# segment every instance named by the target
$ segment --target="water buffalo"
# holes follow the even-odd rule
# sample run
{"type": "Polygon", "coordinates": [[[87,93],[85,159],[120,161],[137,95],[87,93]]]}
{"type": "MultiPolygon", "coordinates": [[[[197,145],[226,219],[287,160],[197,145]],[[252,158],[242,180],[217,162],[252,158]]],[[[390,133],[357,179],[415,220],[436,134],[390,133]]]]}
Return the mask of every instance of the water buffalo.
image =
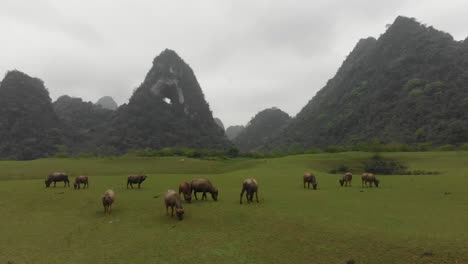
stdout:
{"type": "Polygon", "coordinates": [[[115,195],[114,191],[109,189],[109,190],[106,191],[102,197],[102,201],[104,208],[104,212],[106,215],[106,213],[110,214],[112,209],[112,205],[115,200],[115,195]]]}
{"type": "Polygon", "coordinates": [[[310,188],[311,183],[314,190],[317,188],[317,183],[318,185],[316,178],[314,174],[309,173],[305,173],[303,176],[304,189],[305,187],[306,189],[306,182],[307,184],[307,188],[310,188]]]}
{"type": "Polygon", "coordinates": [[[257,203],[259,202],[258,195],[258,184],[255,178],[250,178],[243,181],[242,190],[240,194],[240,204],[242,204],[242,200],[244,192],[246,192],[246,196],[247,200],[248,203],[253,202],[253,194],[255,193],[257,203]]]}
{"type": "Polygon", "coordinates": [[[88,177],[86,176],[79,176],[77,177],[76,177],[73,186],[74,184],[74,189],[80,189],[80,185],[83,184],[83,188],[89,188],[88,181],[88,177]]]}
{"type": "Polygon", "coordinates": [[[62,180],[65,184],[64,187],[66,187],[68,183],[68,187],[70,187],[69,181],[68,179],[68,175],[67,175],[64,173],[55,172],[55,173],[50,174],[46,180],[45,181],[46,188],[48,188],[53,181],[54,183],[54,187],[56,187],[56,182],[62,182],[62,180]]]}
{"type": "Polygon", "coordinates": [[[343,178],[339,180],[340,185],[342,186],[344,186],[342,185],[351,187],[352,178],[352,174],[349,172],[348,172],[342,177],[343,178]]]}
{"type": "Polygon", "coordinates": [[[370,173],[363,173],[362,176],[362,187],[366,186],[367,187],[372,187],[373,183],[377,188],[379,185],[379,181],[375,176],[374,174],[370,173]]]}
{"type": "Polygon", "coordinates": [[[193,179],[191,182],[190,186],[194,194],[196,200],[198,200],[197,196],[197,192],[203,192],[202,199],[203,200],[207,199],[206,192],[210,193],[214,201],[217,201],[218,193],[218,189],[214,187],[210,181],[206,179],[193,179]]]}
{"type": "Polygon", "coordinates": [[[181,201],[179,194],[175,191],[173,190],[169,190],[165,193],[164,200],[166,208],[166,214],[169,215],[168,210],[169,207],[171,207],[171,217],[175,216],[174,215],[174,208],[175,206],[176,216],[177,216],[179,220],[183,220],[184,210],[182,206],[181,201]]]}
{"type": "Polygon", "coordinates": [[[138,188],[142,187],[141,186],[141,183],[148,177],[145,175],[129,175],[127,181],[127,190],[129,185],[130,185],[133,190],[133,184],[139,183],[138,184],[138,188]]]}
{"type": "Polygon", "coordinates": [[[185,182],[181,182],[179,186],[179,196],[182,192],[184,196],[184,200],[189,203],[191,203],[191,195],[192,191],[189,183],[184,181],[185,182]]]}

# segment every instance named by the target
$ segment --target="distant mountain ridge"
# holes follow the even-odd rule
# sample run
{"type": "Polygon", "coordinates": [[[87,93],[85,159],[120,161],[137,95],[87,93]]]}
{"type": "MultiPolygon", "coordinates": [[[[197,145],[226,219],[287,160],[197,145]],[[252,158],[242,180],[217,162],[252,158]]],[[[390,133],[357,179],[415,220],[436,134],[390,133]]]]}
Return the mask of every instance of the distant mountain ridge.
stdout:
{"type": "Polygon", "coordinates": [[[281,110],[275,107],[273,107],[261,111],[254,116],[246,126],[233,140],[234,143],[240,150],[245,152],[257,150],[283,130],[287,125],[291,118],[288,114],[281,110]]]}
{"type": "Polygon", "coordinates": [[[374,138],[387,143],[408,143],[431,142],[437,145],[468,142],[468,41],[457,42],[448,34],[420,24],[412,18],[398,17],[395,21],[379,39],[369,38],[360,40],[344,62],[336,74],[308,103],[282,132],[265,145],[265,149],[284,149],[294,144],[309,147],[336,145],[350,145],[370,140],[374,138]]]}
{"type": "Polygon", "coordinates": [[[233,140],[246,128],[242,125],[233,125],[235,126],[230,126],[227,128],[225,133],[229,140],[233,140]]]}
{"type": "Polygon", "coordinates": [[[103,108],[111,110],[115,110],[118,108],[118,104],[115,101],[111,96],[103,96],[105,97],[101,97],[96,103],[96,105],[98,105],[102,107],[103,108]]]}

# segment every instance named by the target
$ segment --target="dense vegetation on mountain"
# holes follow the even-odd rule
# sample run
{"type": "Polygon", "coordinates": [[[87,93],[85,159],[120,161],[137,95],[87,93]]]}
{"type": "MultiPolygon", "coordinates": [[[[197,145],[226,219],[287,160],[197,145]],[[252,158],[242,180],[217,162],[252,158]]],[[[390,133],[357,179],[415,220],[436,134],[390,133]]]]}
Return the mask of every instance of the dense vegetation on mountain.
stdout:
{"type": "Polygon", "coordinates": [[[225,133],[229,140],[233,140],[246,128],[242,125],[237,125],[233,126],[230,126],[227,128],[225,133]]]}
{"type": "Polygon", "coordinates": [[[291,118],[288,114],[279,109],[275,107],[261,111],[255,115],[247,125],[243,131],[239,133],[239,134],[233,141],[238,148],[242,151],[252,151],[257,149],[270,140],[275,136],[287,125],[291,118]]]}
{"type": "Polygon", "coordinates": [[[226,149],[231,146],[222,129],[216,124],[196,78],[191,68],[172,50],[166,50],[154,59],[153,64],[144,81],[135,91],[128,104],[121,105],[112,121],[111,128],[108,132],[108,145],[115,147],[118,152],[125,152],[131,149],[175,147],[183,147],[205,149],[226,149]]]}
{"type": "Polygon", "coordinates": [[[448,34],[420,24],[411,18],[399,17],[379,39],[370,38],[361,40],[343,63],[334,78],[330,80],[300,112],[286,129],[266,146],[267,149],[285,149],[290,146],[299,145],[305,148],[335,145],[351,145],[373,139],[384,143],[413,143],[430,142],[435,145],[450,144],[459,144],[468,141],[468,40],[457,42],[448,34]]]}
{"type": "Polygon", "coordinates": [[[103,96],[105,97],[101,97],[96,103],[96,105],[98,105],[102,107],[103,108],[111,110],[116,110],[118,107],[117,103],[116,103],[112,97],[108,96],[103,96]]]}
{"type": "Polygon", "coordinates": [[[50,97],[48,92],[44,86],[43,81],[37,78],[33,78],[21,72],[15,70],[7,73],[0,86],[0,158],[5,159],[32,159],[52,155],[56,150],[55,146],[60,143],[60,127],[58,119],[53,109],[50,97]]]}
{"type": "Polygon", "coordinates": [[[65,95],[58,98],[53,104],[54,109],[58,116],[62,124],[63,144],[58,151],[69,154],[86,152],[99,153],[105,152],[101,143],[105,138],[105,132],[113,113],[113,111],[104,108],[91,102],[85,102],[80,98],[75,98],[65,95]]]}

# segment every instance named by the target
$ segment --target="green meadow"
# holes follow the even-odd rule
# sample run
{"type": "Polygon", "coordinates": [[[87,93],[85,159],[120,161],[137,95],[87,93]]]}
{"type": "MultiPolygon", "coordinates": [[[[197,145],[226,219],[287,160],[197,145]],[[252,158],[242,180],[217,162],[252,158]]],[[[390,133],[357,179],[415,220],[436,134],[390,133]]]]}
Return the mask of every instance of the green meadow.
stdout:
{"type": "Polygon", "coordinates": [[[412,170],[439,171],[439,175],[377,175],[381,184],[379,188],[361,188],[362,161],[370,157],[373,153],[348,152],[344,153],[301,155],[270,159],[201,160],[176,157],[154,158],[137,158],[131,157],[84,159],[45,159],[30,161],[0,161],[0,263],[292,263],[344,263],[352,259],[357,263],[468,263],[468,152],[382,153],[383,156],[403,161],[412,170]],[[180,182],[199,177],[208,178],[219,190],[219,201],[196,201],[185,205],[185,218],[181,221],[166,216],[162,195],[168,189],[177,189],[180,182]],[[45,188],[44,182],[45,176],[54,171],[63,171],[69,174],[71,181],[78,175],[89,175],[89,189],[75,190],[58,183],[56,188],[45,188]],[[242,179],[251,177],[258,179],[260,203],[239,205],[242,179]],[[341,164],[349,166],[354,175],[352,187],[340,187],[338,181],[341,175],[327,173],[341,164]],[[117,193],[111,216],[103,215],[101,196],[109,187],[117,193]],[[126,176],[134,173],[144,173],[149,176],[140,189],[126,189],[126,176]],[[308,171],[315,172],[319,182],[317,190],[303,189],[302,174],[308,171]]]}

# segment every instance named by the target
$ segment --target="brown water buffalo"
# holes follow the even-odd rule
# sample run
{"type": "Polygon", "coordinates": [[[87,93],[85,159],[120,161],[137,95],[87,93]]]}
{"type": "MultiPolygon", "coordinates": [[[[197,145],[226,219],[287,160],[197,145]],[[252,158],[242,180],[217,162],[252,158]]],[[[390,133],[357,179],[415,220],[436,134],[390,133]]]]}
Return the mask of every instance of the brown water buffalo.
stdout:
{"type": "Polygon", "coordinates": [[[138,188],[142,187],[141,186],[141,183],[148,177],[145,175],[129,175],[127,181],[127,190],[129,185],[130,185],[133,190],[133,184],[138,184],[138,188]]]}
{"type": "Polygon", "coordinates": [[[185,182],[181,182],[179,186],[179,196],[182,192],[184,196],[184,200],[189,203],[191,203],[191,197],[192,191],[189,183],[184,181],[185,182]]]}
{"type": "Polygon", "coordinates": [[[373,183],[377,188],[379,185],[379,181],[375,176],[374,174],[370,173],[363,173],[362,176],[362,187],[366,186],[367,187],[372,187],[373,183]]]}
{"type": "Polygon", "coordinates": [[[64,173],[55,172],[55,173],[50,174],[46,180],[45,181],[46,188],[48,188],[53,181],[54,183],[54,187],[56,187],[56,182],[62,182],[62,180],[65,184],[64,187],[66,187],[68,183],[68,187],[70,187],[69,181],[68,179],[68,175],[64,173]]]}
{"type": "Polygon", "coordinates": [[[89,188],[88,181],[88,177],[86,176],[79,176],[77,177],[76,177],[73,186],[74,184],[74,189],[80,189],[80,185],[83,184],[83,188],[89,188]]]}
{"type": "Polygon", "coordinates": [[[244,192],[246,192],[246,196],[247,200],[248,203],[253,202],[253,196],[255,192],[255,194],[257,203],[259,202],[258,195],[258,184],[255,178],[250,178],[243,181],[242,189],[240,195],[240,204],[242,204],[242,200],[244,192]]]}
{"type": "Polygon", "coordinates": [[[305,188],[307,183],[307,188],[310,188],[311,183],[314,190],[317,188],[317,183],[318,185],[316,178],[314,174],[309,173],[305,173],[303,176],[304,189],[305,188]]]}
{"type": "Polygon", "coordinates": [[[198,179],[194,179],[192,180],[190,185],[193,192],[196,200],[198,200],[197,196],[197,192],[203,192],[202,199],[203,200],[207,199],[206,192],[210,193],[214,201],[217,201],[218,195],[218,189],[214,187],[210,181],[206,179],[200,179],[202,178],[198,179]]]}
{"type": "Polygon", "coordinates": [[[106,191],[102,197],[102,201],[104,208],[104,212],[106,215],[106,213],[110,214],[112,209],[112,205],[115,200],[115,195],[114,191],[109,189],[109,190],[106,191]]]}
{"type": "Polygon", "coordinates": [[[180,221],[181,220],[183,219],[184,211],[179,194],[175,191],[173,190],[169,190],[165,193],[164,198],[164,200],[166,208],[166,215],[169,215],[168,210],[169,207],[171,207],[171,217],[175,216],[174,215],[174,208],[175,206],[176,215],[180,221]]]}
{"type": "Polygon", "coordinates": [[[351,187],[352,178],[352,174],[349,172],[348,172],[342,177],[343,178],[339,180],[340,185],[342,186],[344,186],[342,185],[351,187]]]}

